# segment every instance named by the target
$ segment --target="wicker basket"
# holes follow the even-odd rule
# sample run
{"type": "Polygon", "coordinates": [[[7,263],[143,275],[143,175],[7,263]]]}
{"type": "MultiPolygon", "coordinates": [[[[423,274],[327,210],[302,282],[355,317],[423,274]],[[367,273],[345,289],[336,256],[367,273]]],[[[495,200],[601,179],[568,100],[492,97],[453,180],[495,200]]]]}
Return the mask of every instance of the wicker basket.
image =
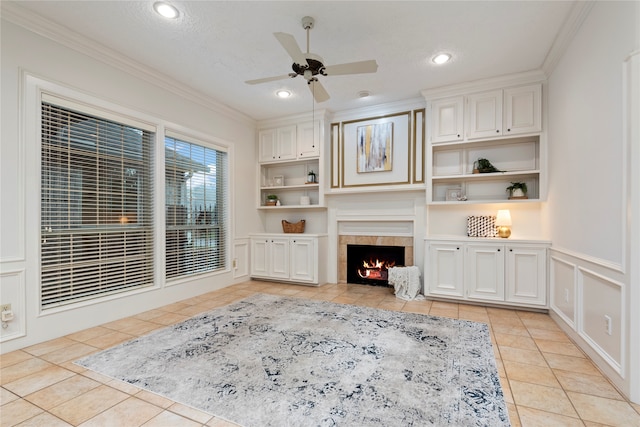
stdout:
{"type": "Polygon", "coordinates": [[[305,225],[305,220],[301,220],[296,223],[291,223],[285,220],[282,220],[282,225],[284,233],[304,233],[305,225]]]}

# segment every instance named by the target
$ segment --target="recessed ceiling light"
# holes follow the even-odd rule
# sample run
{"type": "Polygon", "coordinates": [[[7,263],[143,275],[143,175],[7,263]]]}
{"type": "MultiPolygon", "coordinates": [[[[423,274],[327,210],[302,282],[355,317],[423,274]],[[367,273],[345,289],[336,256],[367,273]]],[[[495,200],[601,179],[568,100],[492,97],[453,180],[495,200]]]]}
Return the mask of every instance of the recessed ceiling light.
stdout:
{"type": "Polygon", "coordinates": [[[439,65],[443,64],[451,60],[451,55],[447,53],[441,53],[439,54],[438,54],[432,58],[432,62],[439,65]]]}
{"type": "Polygon", "coordinates": [[[291,96],[291,92],[288,90],[278,90],[276,93],[277,96],[281,98],[287,98],[291,96]]]}
{"type": "Polygon", "coordinates": [[[155,11],[162,16],[169,19],[174,19],[179,16],[179,12],[177,8],[170,4],[165,2],[156,2],[153,6],[155,11]]]}

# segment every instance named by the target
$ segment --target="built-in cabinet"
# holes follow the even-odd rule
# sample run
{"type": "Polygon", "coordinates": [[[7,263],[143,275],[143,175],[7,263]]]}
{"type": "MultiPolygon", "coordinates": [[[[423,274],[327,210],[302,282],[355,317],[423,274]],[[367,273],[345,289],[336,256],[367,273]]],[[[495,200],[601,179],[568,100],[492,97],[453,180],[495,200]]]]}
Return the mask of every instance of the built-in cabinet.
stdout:
{"type": "Polygon", "coordinates": [[[442,240],[429,238],[426,242],[426,257],[425,294],[435,297],[541,308],[547,307],[547,250],[550,242],[532,241],[508,241],[493,239],[442,240]]]}
{"type": "Polygon", "coordinates": [[[430,126],[428,155],[431,163],[431,172],[428,176],[427,199],[429,204],[450,203],[486,203],[510,201],[506,189],[513,182],[523,182],[527,184],[529,201],[538,201],[545,198],[545,176],[543,164],[545,149],[545,140],[542,131],[542,84],[532,84],[427,100],[430,113],[430,126]],[[478,159],[488,159],[500,172],[481,173],[475,167],[478,159]]]}
{"type": "Polygon", "coordinates": [[[324,206],[324,198],[322,181],[320,176],[322,165],[321,155],[322,121],[316,120],[287,126],[261,130],[258,137],[259,163],[259,193],[258,207],[262,209],[282,209],[301,208],[306,209],[324,206]],[[267,203],[269,195],[277,195],[278,205],[274,206],[267,203]]]}
{"type": "Polygon", "coordinates": [[[327,235],[297,234],[275,234],[256,234],[250,236],[251,256],[251,277],[261,279],[284,281],[316,285],[327,282],[324,270],[319,268],[319,254],[326,251],[327,235]]]}

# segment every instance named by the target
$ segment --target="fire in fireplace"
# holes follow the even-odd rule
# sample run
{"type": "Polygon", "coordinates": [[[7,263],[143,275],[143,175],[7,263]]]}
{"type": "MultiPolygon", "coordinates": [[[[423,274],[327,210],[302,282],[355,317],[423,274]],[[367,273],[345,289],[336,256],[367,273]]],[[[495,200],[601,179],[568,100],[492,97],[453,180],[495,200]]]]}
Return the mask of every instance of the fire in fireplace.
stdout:
{"type": "Polygon", "coordinates": [[[388,286],[388,269],[395,266],[403,266],[405,261],[405,248],[401,246],[349,245],[347,247],[347,282],[352,283],[384,286],[388,286]]]}

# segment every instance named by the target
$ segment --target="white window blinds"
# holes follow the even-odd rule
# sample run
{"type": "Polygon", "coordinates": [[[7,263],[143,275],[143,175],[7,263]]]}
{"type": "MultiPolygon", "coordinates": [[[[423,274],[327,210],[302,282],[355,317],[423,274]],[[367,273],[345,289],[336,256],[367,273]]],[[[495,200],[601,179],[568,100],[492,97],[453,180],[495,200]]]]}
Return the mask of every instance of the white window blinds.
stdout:
{"type": "Polygon", "coordinates": [[[51,102],[47,99],[42,103],[41,116],[41,307],[49,308],[152,285],[154,276],[153,249],[152,171],[154,134],[144,128],[87,114],[81,106],[77,110],[51,102]]]}
{"type": "Polygon", "coordinates": [[[228,202],[227,153],[221,150],[167,136],[165,140],[166,242],[166,278],[171,279],[225,268],[227,257],[227,241],[228,229],[227,208],[228,202]]]}

